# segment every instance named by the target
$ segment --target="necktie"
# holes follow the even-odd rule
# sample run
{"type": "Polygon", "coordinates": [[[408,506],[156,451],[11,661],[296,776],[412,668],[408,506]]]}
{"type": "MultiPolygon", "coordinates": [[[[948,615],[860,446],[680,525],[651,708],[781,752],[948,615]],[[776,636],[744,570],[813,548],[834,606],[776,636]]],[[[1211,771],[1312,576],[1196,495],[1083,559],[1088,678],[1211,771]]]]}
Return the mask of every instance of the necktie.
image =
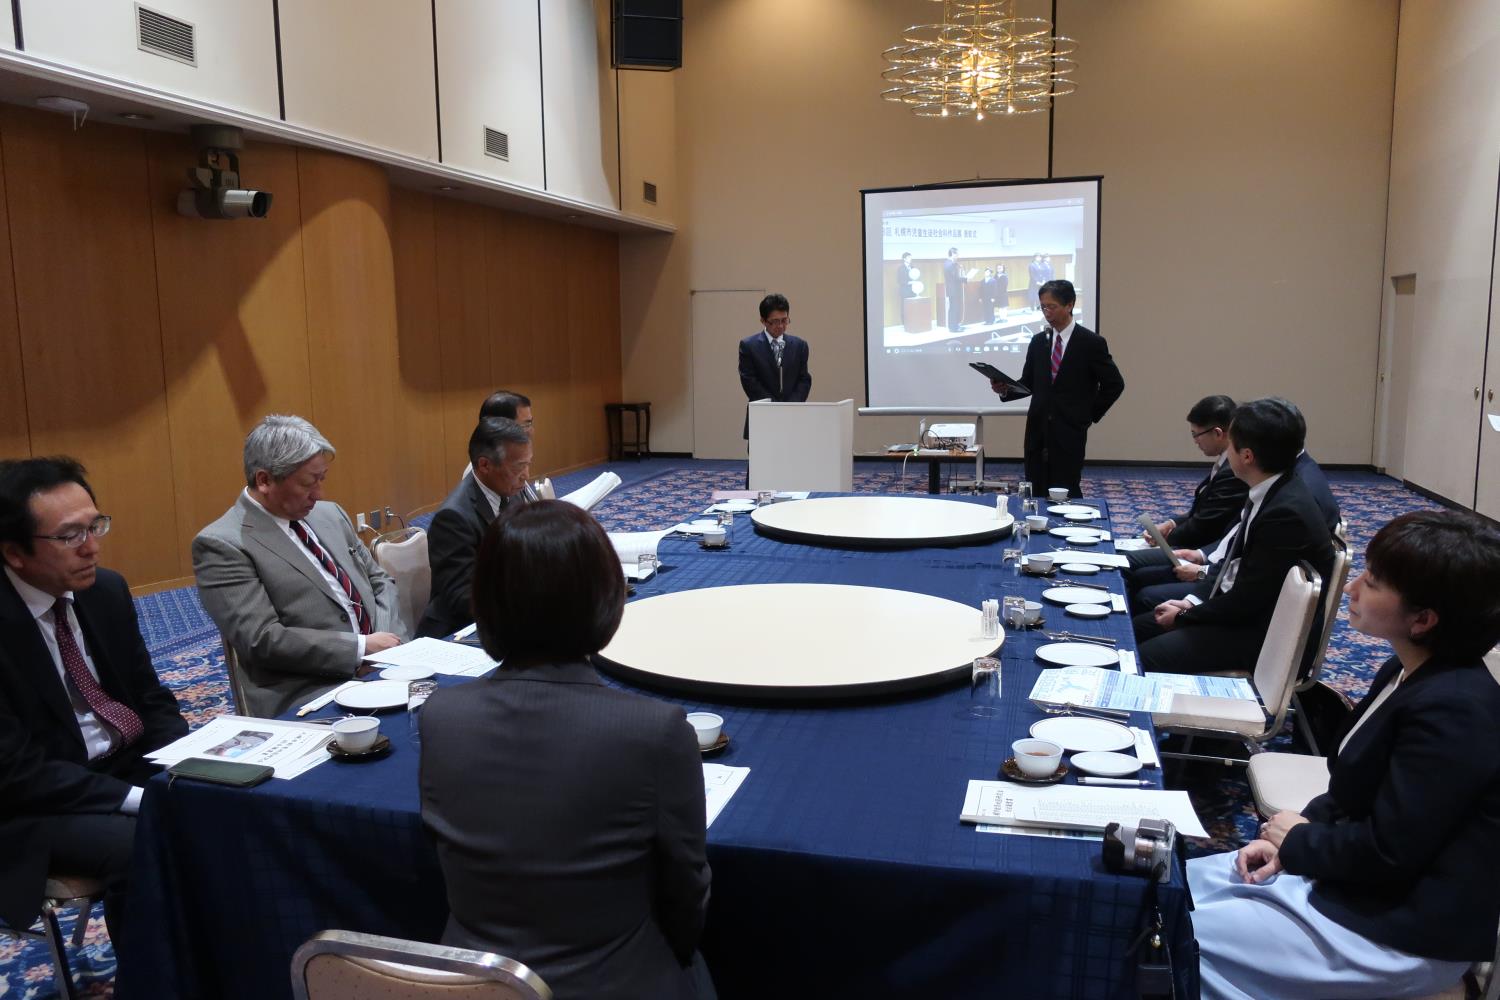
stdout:
{"type": "Polygon", "coordinates": [[[785,346],[782,338],[773,338],[772,343],[775,361],[778,369],[778,394],[784,391],[784,378],[782,366],[784,348],[785,346]]]}
{"type": "Polygon", "coordinates": [[[359,596],[347,574],[329,555],[319,544],[299,519],[290,522],[295,534],[314,555],[322,567],[332,575],[348,598],[355,613],[360,632],[367,635],[373,632],[372,624],[359,596]]]}
{"type": "MultiPolygon", "coordinates": [[[[1240,557],[1245,545],[1248,523],[1253,506],[1253,501],[1247,499],[1234,537],[1227,552],[1214,583],[1210,596],[1219,593],[1225,584],[1230,581],[1231,567],[1240,557]]],[[[1237,568],[1233,571],[1237,574],[1237,568]]]]}
{"type": "Polygon", "coordinates": [[[53,608],[55,637],[66,675],[73,686],[86,702],[92,712],[120,734],[121,741],[110,753],[131,745],[143,735],[143,724],[138,714],[128,706],[112,698],[105,692],[89,670],[67,619],[68,599],[59,598],[53,608]]]}
{"type": "Polygon", "coordinates": [[[1062,358],[1064,349],[1063,340],[1060,334],[1054,332],[1053,337],[1053,347],[1051,355],[1051,380],[1055,382],[1062,358]]]}

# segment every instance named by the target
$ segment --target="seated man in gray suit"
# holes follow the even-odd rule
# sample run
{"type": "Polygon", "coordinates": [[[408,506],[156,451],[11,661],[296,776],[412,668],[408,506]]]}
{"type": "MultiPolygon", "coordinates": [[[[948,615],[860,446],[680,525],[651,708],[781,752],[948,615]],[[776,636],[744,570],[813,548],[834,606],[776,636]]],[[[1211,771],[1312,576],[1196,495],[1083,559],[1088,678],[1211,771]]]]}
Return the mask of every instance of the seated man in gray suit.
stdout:
{"type": "Polygon", "coordinates": [[[191,547],[201,602],[241,661],[246,702],[238,711],[259,717],[277,716],[361,671],[363,656],[393,647],[405,639],[397,613],[395,582],[373,561],[342,508],[321,499],[323,483],[336,449],[307,421],[295,416],[269,415],[248,434],[243,452],[247,487],[224,515],[201,531],[191,547]]]}
{"type": "Polygon", "coordinates": [[[517,421],[500,417],[484,417],[470,436],[469,453],[472,469],[435,514],[428,531],[428,557],[432,575],[431,598],[417,629],[418,636],[437,637],[447,636],[474,621],[470,603],[473,568],[480,541],[486,529],[502,509],[515,502],[523,502],[532,456],[532,446],[526,429],[517,421]]]}

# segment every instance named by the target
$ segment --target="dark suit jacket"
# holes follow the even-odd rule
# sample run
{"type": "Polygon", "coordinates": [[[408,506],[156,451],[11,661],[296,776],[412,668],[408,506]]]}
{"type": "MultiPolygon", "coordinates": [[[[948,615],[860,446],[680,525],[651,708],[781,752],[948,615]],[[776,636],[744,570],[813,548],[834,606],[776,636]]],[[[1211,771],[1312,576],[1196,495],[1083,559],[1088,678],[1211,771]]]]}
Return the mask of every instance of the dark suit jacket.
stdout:
{"type": "Polygon", "coordinates": [[[127,585],[118,574],[100,567],[94,586],[74,594],[74,610],[104,691],[139,714],[144,728],[140,741],[105,758],[91,763],[68,694],[34,619],[6,575],[0,573],[0,727],[0,907],[0,918],[25,927],[39,910],[48,859],[45,848],[30,837],[27,819],[37,816],[116,812],[134,784],[150,772],[141,757],[185,734],[188,729],[171,692],[160,683],[145,647],[127,585]]]}
{"type": "MultiPolygon", "coordinates": [[[[1207,578],[1192,589],[1205,603],[1181,613],[1176,619],[1176,627],[1197,627],[1213,625],[1253,626],[1267,628],[1287,572],[1299,561],[1307,561],[1318,573],[1325,589],[1329,584],[1333,555],[1331,540],[1320,512],[1304,484],[1296,476],[1284,474],[1272,485],[1249,527],[1232,590],[1209,596],[1215,581],[1207,578]]],[[[1320,616],[1313,624],[1313,634],[1318,634],[1320,616]]]]}
{"type": "Polygon", "coordinates": [[[423,820],[436,840],[452,910],[443,943],[498,952],[533,967],[561,1000],[568,998],[689,998],[697,995],[687,966],[697,946],[709,898],[710,872],[705,853],[705,814],[700,753],[680,706],[606,687],[588,663],[502,668],[489,680],[437,691],[425,705],[420,783],[423,820]]]}
{"type": "Polygon", "coordinates": [[[1055,383],[1051,378],[1050,361],[1054,333],[1050,328],[1032,337],[1019,381],[1032,392],[1025,430],[1025,447],[1028,451],[1045,446],[1070,452],[1076,450],[1081,459],[1089,425],[1099,421],[1123,392],[1124,380],[1111,356],[1105,339],[1087,328],[1076,324],[1066,346],[1055,383]]]}
{"type": "MultiPolygon", "coordinates": [[[[744,338],[739,345],[739,374],[742,387],[749,401],[768,400],[779,402],[806,402],[813,381],[808,366],[810,353],[807,341],[789,334],[783,334],[786,343],[779,375],[774,355],[763,331],[744,338]]],[[[748,408],[743,435],[748,440],[748,408]]]]}
{"type": "MultiPolygon", "coordinates": [[[[473,569],[479,543],[484,533],[494,518],[488,501],[471,472],[455,488],[435,515],[428,529],[428,556],[432,577],[431,597],[416,631],[417,636],[434,637],[446,636],[475,621],[471,609],[471,596],[473,569]]],[[[502,510],[509,500],[502,498],[502,510]]]]}
{"type": "Polygon", "coordinates": [[[1248,493],[1248,486],[1235,476],[1227,460],[1199,483],[1194,492],[1194,499],[1187,514],[1179,517],[1168,539],[1175,548],[1197,549],[1221,539],[1237,522],[1241,515],[1248,493]]]}
{"type": "MultiPolygon", "coordinates": [[[[1333,921],[1379,943],[1425,957],[1464,962],[1491,957],[1500,910],[1494,857],[1500,834],[1500,687],[1480,661],[1456,661],[1435,657],[1415,671],[1331,759],[1329,791],[1311,800],[1303,813],[1311,822],[1291,828],[1279,852],[1286,871],[1317,880],[1311,896],[1313,906],[1333,921]]],[[[1363,717],[1377,692],[1394,680],[1401,664],[1393,657],[1381,670],[1353,719],[1363,717]]]]}
{"type": "Polygon", "coordinates": [[[1332,533],[1341,517],[1339,505],[1333,496],[1325,475],[1318,463],[1304,450],[1299,456],[1292,470],[1294,476],[1303,482],[1320,511],[1328,531],[1332,533]]]}

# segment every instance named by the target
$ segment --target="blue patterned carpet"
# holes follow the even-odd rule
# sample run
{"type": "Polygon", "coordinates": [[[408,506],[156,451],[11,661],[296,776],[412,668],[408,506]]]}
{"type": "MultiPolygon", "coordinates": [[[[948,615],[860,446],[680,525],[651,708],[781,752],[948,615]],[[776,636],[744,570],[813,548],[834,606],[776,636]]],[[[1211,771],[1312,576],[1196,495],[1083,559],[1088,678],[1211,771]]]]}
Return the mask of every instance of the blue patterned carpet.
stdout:
{"type": "MultiPolygon", "coordinates": [[[[217,630],[204,612],[192,587],[139,598],[136,604],[150,652],[162,679],[174,690],[189,722],[195,727],[228,710],[228,689],[217,630]]],[[[625,484],[595,511],[601,522],[610,530],[652,529],[698,512],[712,490],[743,488],[743,462],[658,459],[607,466],[622,476],[625,484]]],[[[1185,508],[1201,471],[1151,468],[1101,467],[1086,470],[1085,492],[1109,501],[1115,530],[1123,536],[1133,535],[1136,516],[1144,511],[1164,516],[1185,508]]],[[[1213,839],[1193,844],[1195,854],[1237,847],[1251,835],[1256,823],[1253,802],[1241,769],[1188,772],[1184,780],[1213,839]]],[[[1388,477],[1355,473],[1329,473],[1331,485],[1349,524],[1355,575],[1363,568],[1363,551],[1374,531],[1398,513],[1430,507],[1431,503],[1388,477]]],[[[40,1000],[57,996],[46,944],[0,935],[0,1000],[40,1000]]],[[[1388,656],[1388,648],[1349,629],[1343,608],[1327,656],[1324,680],[1356,700],[1367,691],[1374,669],[1388,656]]],[[[100,908],[94,909],[82,950],[71,957],[83,997],[112,997],[115,959],[105,931],[100,908]]],[[[925,493],[926,466],[912,466],[904,471],[895,463],[856,463],[855,489],[860,492],[925,493]]],[[[556,484],[561,493],[581,485],[601,470],[597,468],[559,478],[556,484]]],[[[1013,481],[1020,476],[1018,467],[988,464],[987,475],[1013,481]]],[[[1290,736],[1282,735],[1276,748],[1290,747],[1290,736]]],[[[71,932],[73,916],[64,921],[64,932],[71,932]]],[[[953,471],[964,474],[968,468],[957,464],[953,471]]]]}

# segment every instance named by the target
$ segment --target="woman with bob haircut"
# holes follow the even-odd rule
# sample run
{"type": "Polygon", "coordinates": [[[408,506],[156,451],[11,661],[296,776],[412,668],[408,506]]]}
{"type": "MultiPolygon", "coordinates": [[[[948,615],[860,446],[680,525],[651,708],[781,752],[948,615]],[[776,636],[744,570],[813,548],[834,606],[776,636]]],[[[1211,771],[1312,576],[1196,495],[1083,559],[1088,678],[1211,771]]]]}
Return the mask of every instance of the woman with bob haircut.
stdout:
{"type": "Polygon", "coordinates": [[[423,708],[420,783],[423,821],[435,838],[451,907],[443,944],[500,953],[535,969],[558,998],[712,998],[715,991],[697,949],[709,895],[701,757],[681,707],[605,686],[588,659],[608,643],[621,621],[626,587],[618,560],[603,530],[589,514],[563,501],[542,501],[505,510],[486,531],[477,553],[472,598],[478,635],[488,655],[503,663],[488,679],[437,690],[423,708]]]}
{"type": "Polygon", "coordinates": [[[1367,548],[1365,571],[1347,585],[1350,625],[1366,635],[1389,642],[1395,654],[1381,667],[1330,761],[1330,786],[1300,813],[1280,812],[1262,826],[1259,837],[1238,852],[1193,859],[1188,866],[1204,998],[1417,998],[1457,985],[1469,963],[1490,957],[1495,949],[1500,893],[1493,857],[1500,835],[1500,687],[1482,660],[1500,638],[1500,528],[1468,512],[1430,511],[1401,515],[1380,529],[1367,548]]]}

